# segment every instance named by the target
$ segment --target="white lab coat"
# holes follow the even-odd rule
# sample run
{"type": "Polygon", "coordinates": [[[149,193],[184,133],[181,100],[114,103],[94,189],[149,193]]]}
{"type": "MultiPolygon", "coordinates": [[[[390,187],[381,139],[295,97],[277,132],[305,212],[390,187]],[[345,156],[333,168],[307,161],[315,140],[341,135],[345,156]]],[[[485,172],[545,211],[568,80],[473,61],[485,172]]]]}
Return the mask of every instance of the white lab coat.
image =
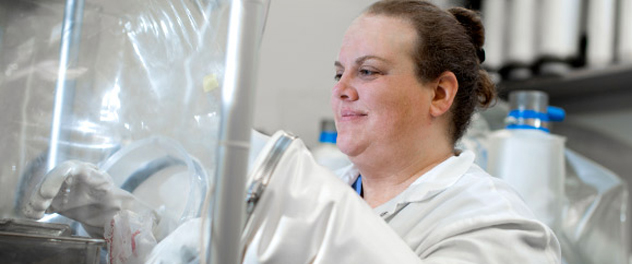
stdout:
{"type": "MultiPolygon", "coordinates": [[[[560,245],[552,230],[537,220],[517,193],[507,184],[499,179],[492,177],[474,163],[475,155],[469,150],[446,160],[420,177],[403,192],[392,200],[374,209],[421,259],[425,263],[484,263],[488,264],[525,263],[543,264],[548,263],[561,263],[560,245]]],[[[339,177],[349,185],[357,179],[359,172],[353,165],[337,171],[339,177]]]]}
{"type": "MultiPolygon", "coordinates": [[[[243,263],[341,263],[352,263],[375,264],[394,263],[403,264],[422,263],[419,259],[392,229],[372,211],[370,207],[347,185],[342,182],[329,170],[316,163],[311,154],[300,139],[296,139],[289,146],[275,168],[268,184],[256,207],[249,225],[254,230],[252,238],[248,239],[243,263]]],[[[254,165],[254,171],[261,167],[265,157],[280,136],[278,131],[266,144],[254,165]]]]}
{"type": "MultiPolygon", "coordinates": [[[[352,166],[339,171],[340,181],[333,172],[317,164],[304,144],[297,138],[286,150],[273,172],[269,182],[254,211],[249,226],[253,231],[251,236],[246,236],[243,263],[253,264],[257,263],[355,263],[372,264],[395,263],[401,264],[424,263],[538,263],[561,263],[559,243],[549,228],[537,221],[521,199],[507,184],[490,176],[473,163],[474,154],[467,151],[445,161],[421,177],[396,198],[373,210],[348,185],[358,177],[358,171],[352,166]]],[[[261,152],[253,166],[254,171],[261,166],[265,157],[280,136],[278,132],[262,144],[254,145],[255,153],[261,152]]],[[[182,255],[183,247],[196,247],[197,243],[181,246],[176,243],[165,247],[156,246],[164,256],[166,251],[174,251],[174,255],[182,255]]],[[[193,227],[186,241],[198,241],[199,227],[193,227]]],[[[156,260],[147,263],[169,263],[164,261],[156,260]]],[[[171,241],[169,237],[160,244],[171,241]]]]}

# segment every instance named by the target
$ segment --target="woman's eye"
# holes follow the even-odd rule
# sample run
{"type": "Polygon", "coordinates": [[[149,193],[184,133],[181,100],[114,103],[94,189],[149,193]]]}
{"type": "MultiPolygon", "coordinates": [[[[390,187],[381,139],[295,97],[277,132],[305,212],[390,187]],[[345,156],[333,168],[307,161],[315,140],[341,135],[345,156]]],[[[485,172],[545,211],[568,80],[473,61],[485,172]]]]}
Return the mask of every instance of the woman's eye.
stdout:
{"type": "Polygon", "coordinates": [[[359,71],[360,75],[363,76],[371,76],[377,74],[377,72],[365,69],[363,69],[359,71]]]}
{"type": "Polygon", "coordinates": [[[334,80],[337,81],[339,81],[341,79],[342,75],[341,73],[336,73],[335,77],[334,75],[334,80]]]}

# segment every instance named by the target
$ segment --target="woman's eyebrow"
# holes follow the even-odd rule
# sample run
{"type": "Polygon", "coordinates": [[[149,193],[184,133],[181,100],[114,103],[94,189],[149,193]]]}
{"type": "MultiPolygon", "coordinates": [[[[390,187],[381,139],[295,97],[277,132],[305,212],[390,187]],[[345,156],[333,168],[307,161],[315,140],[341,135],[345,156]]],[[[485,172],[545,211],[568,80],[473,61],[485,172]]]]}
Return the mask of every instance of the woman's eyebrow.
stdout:
{"type": "Polygon", "coordinates": [[[361,64],[367,60],[372,59],[379,60],[388,63],[389,61],[383,58],[373,55],[367,55],[359,58],[355,60],[356,65],[360,65],[361,64]]]}
{"type": "MultiPolygon", "coordinates": [[[[371,55],[365,55],[367,56],[363,56],[357,59],[356,58],[355,64],[358,65],[362,64],[365,61],[371,59],[379,60],[384,62],[388,63],[389,61],[383,58],[377,56],[371,55]]],[[[335,61],[334,66],[342,68],[344,68],[342,64],[338,61],[335,61]]]]}

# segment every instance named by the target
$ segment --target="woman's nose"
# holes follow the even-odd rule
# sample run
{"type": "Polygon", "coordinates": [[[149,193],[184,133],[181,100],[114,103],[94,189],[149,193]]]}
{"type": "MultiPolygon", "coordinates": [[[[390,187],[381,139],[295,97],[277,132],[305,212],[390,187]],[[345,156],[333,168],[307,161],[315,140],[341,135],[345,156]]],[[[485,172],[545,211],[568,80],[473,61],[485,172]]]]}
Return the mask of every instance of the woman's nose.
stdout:
{"type": "Polygon", "coordinates": [[[334,87],[333,91],[333,95],[337,98],[341,99],[342,100],[347,100],[354,101],[358,99],[358,95],[357,91],[350,81],[349,78],[344,75],[343,75],[341,79],[339,80],[338,81],[334,87]]]}

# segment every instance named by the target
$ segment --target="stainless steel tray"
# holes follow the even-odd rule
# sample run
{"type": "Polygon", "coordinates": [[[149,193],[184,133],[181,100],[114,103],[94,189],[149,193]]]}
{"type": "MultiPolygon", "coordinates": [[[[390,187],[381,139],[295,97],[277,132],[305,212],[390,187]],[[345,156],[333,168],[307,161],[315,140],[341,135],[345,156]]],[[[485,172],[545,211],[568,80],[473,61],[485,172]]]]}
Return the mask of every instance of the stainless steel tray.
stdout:
{"type": "Polygon", "coordinates": [[[69,227],[65,225],[33,222],[22,220],[5,220],[0,220],[0,263],[11,264],[24,264],[31,263],[44,264],[63,263],[96,264],[100,262],[100,251],[106,244],[105,240],[81,237],[71,237],[69,227]]]}

